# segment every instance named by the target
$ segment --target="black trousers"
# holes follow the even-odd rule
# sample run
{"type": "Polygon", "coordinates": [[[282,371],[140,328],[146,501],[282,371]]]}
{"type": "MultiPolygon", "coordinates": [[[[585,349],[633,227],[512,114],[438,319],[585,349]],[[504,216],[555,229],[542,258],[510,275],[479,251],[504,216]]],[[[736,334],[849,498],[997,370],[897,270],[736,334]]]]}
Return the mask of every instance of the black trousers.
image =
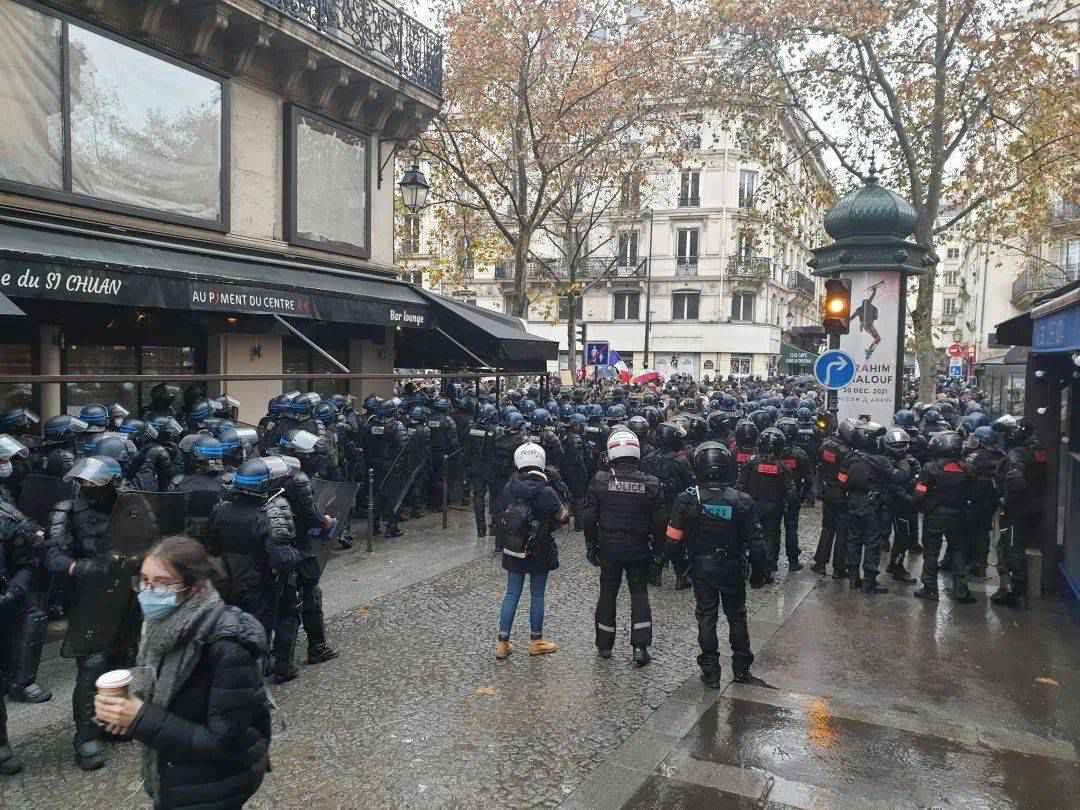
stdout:
{"type": "Polygon", "coordinates": [[[650,560],[632,562],[603,562],[600,571],[600,590],[595,615],[597,648],[603,650],[613,649],[616,632],[616,604],[624,573],[630,593],[631,609],[631,642],[634,647],[649,646],[652,642],[652,618],[647,585],[647,580],[650,560]]]}
{"type": "Polygon", "coordinates": [[[822,500],[822,529],[815,555],[815,564],[826,565],[832,560],[834,571],[843,574],[847,568],[847,540],[846,507],[843,501],[829,500],[822,500]]]}
{"type": "Polygon", "coordinates": [[[880,547],[881,536],[877,511],[872,509],[860,509],[848,513],[846,521],[848,532],[847,536],[848,572],[850,577],[858,577],[861,563],[862,577],[869,582],[875,581],[879,573],[881,551],[880,547]]]}
{"type": "Polygon", "coordinates": [[[971,560],[972,536],[965,526],[968,516],[956,513],[949,515],[928,515],[924,524],[923,541],[925,549],[923,564],[922,583],[926,590],[936,592],[938,588],[939,556],[943,542],[947,540],[951,561],[950,571],[952,575],[954,596],[962,597],[968,594],[967,575],[967,567],[971,560]]]}
{"type": "Polygon", "coordinates": [[[310,557],[304,559],[297,570],[297,586],[300,598],[300,619],[307,638],[309,650],[326,643],[325,624],[323,610],[322,590],[319,584],[321,577],[321,570],[318,558],[310,557]]]}
{"type": "Polygon", "coordinates": [[[801,504],[794,505],[789,504],[785,506],[783,518],[785,547],[787,557],[790,562],[797,562],[800,555],[798,532],[800,509],[801,504]]]}
{"type": "Polygon", "coordinates": [[[779,554],[783,516],[782,512],[777,507],[775,511],[761,512],[760,516],[768,563],[772,571],[776,571],[779,554]]]}
{"type": "Polygon", "coordinates": [[[918,515],[917,511],[900,508],[895,508],[892,513],[893,542],[890,554],[890,565],[903,564],[905,555],[918,541],[918,515]]]}
{"type": "Polygon", "coordinates": [[[1008,510],[1003,510],[999,519],[999,535],[997,545],[997,567],[1003,584],[1008,583],[1012,591],[1022,596],[1026,595],[1027,569],[1024,534],[1033,530],[1039,519],[1038,515],[1011,514],[1008,510]]]}
{"type": "Polygon", "coordinates": [[[488,494],[491,493],[491,507],[493,507],[495,494],[490,482],[487,478],[475,475],[472,479],[472,502],[478,537],[486,537],[488,525],[487,519],[488,505],[488,494]]]}
{"type": "Polygon", "coordinates": [[[101,653],[76,658],[76,678],[72,696],[73,712],[75,727],[74,746],[107,736],[105,730],[94,721],[95,714],[94,701],[96,694],[96,680],[107,671],[129,665],[135,657],[130,653],[101,653]]]}
{"type": "Polygon", "coordinates": [[[692,566],[699,644],[701,652],[697,659],[700,667],[705,672],[720,671],[717,627],[719,611],[721,604],[729,629],[729,642],[732,653],[732,665],[735,673],[743,673],[749,670],[754,658],[751,651],[747,617],[745,582],[741,577],[733,588],[729,579],[721,575],[716,566],[706,559],[697,558],[692,566]]]}

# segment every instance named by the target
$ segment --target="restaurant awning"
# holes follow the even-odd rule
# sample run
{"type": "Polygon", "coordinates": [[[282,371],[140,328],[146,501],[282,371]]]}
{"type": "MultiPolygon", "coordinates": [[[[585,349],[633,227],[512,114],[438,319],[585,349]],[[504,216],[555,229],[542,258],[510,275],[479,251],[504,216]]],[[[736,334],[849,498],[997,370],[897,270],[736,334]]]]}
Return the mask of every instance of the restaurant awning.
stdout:
{"type": "Polygon", "coordinates": [[[1030,313],[1024,313],[997,324],[995,330],[995,341],[998,346],[1031,346],[1032,342],[1033,323],[1030,313]]]}
{"type": "Polygon", "coordinates": [[[519,319],[422,290],[417,290],[432,306],[437,326],[433,331],[400,336],[397,347],[397,363],[403,368],[443,369],[484,368],[509,372],[542,373],[547,372],[547,361],[558,360],[558,344],[527,332],[519,319]]]}
{"type": "Polygon", "coordinates": [[[818,355],[803,348],[786,343],[781,343],[780,350],[780,355],[782,362],[789,366],[799,366],[797,367],[811,366],[816,362],[818,355]]]}
{"type": "Polygon", "coordinates": [[[16,299],[50,300],[153,308],[272,315],[326,321],[430,329],[434,327],[430,305],[411,286],[391,279],[271,257],[254,257],[234,251],[167,243],[156,239],[108,234],[68,225],[50,224],[0,215],[0,292],[16,299]]]}
{"type": "Polygon", "coordinates": [[[20,317],[25,317],[26,313],[13,303],[7,296],[0,294],[0,316],[9,317],[13,316],[20,317]]]}

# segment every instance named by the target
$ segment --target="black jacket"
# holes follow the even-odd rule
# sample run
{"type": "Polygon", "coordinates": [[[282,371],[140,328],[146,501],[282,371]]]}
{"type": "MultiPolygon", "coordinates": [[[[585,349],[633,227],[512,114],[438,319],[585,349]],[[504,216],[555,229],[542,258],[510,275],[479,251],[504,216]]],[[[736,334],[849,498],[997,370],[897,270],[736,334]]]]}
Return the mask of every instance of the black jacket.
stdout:
{"type": "Polygon", "coordinates": [[[225,608],[204,647],[199,663],[167,707],[146,703],[132,728],[134,738],[157,751],[161,793],[154,805],[159,808],[190,808],[194,810],[223,810],[240,806],[257,791],[268,768],[271,725],[268,697],[263,685],[260,660],[266,653],[266,639],[260,623],[237,608],[225,608]]]}
{"type": "Polygon", "coordinates": [[[502,563],[505,570],[519,573],[540,574],[556,570],[559,566],[558,551],[554,533],[563,508],[562,502],[554,487],[541,479],[529,477],[522,478],[515,475],[496,499],[495,514],[502,514],[517,498],[529,502],[532,517],[539,525],[531,555],[526,560],[502,554],[502,563]]]}

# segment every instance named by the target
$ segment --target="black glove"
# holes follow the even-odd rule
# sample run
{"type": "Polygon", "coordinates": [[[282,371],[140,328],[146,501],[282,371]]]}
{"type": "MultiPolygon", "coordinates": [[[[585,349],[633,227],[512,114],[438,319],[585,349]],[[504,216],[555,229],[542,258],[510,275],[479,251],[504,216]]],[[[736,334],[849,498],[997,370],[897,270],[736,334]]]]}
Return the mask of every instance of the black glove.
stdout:
{"type": "Polygon", "coordinates": [[[107,560],[95,557],[77,560],[73,574],[76,579],[91,576],[102,576],[108,573],[109,568],[107,560]]]}
{"type": "Polygon", "coordinates": [[[586,557],[589,563],[597,567],[601,565],[599,549],[596,545],[588,544],[586,548],[586,557]]]}

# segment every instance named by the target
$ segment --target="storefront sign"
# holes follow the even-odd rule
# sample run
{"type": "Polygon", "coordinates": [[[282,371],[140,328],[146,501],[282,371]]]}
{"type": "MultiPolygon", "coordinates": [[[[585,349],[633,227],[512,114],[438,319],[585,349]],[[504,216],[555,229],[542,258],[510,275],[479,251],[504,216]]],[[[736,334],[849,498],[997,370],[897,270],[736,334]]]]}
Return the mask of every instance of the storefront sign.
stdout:
{"type": "Polygon", "coordinates": [[[304,294],[288,291],[282,291],[252,288],[232,285],[212,285],[193,282],[191,286],[190,309],[225,311],[242,314],[272,313],[289,316],[310,318],[314,316],[311,298],[304,294]]]}
{"type": "Polygon", "coordinates": [[[12,262],[1,262],[0,267],[0,291],[10,296],[25,298],[53,298],[89,302],[114,303],[134,303],[131,299],[134,294],[123,274],[100,270],[72,267],[61,265],[30,265],[12,262]]]}
{"type": "Polygon", "coordinates": [[[869,415],[872,420],[884,425],[890,425],[896,409],[898,384],[902,377],[898,364],[898,332],[899,328],[901,273],[889,272],[844,273],[852,282],[851,296],[852,314],[849,334],[841,336],[840,349],[852,358],[856,365],[851,383],[838,392],[839,419],[869,415]]]}

